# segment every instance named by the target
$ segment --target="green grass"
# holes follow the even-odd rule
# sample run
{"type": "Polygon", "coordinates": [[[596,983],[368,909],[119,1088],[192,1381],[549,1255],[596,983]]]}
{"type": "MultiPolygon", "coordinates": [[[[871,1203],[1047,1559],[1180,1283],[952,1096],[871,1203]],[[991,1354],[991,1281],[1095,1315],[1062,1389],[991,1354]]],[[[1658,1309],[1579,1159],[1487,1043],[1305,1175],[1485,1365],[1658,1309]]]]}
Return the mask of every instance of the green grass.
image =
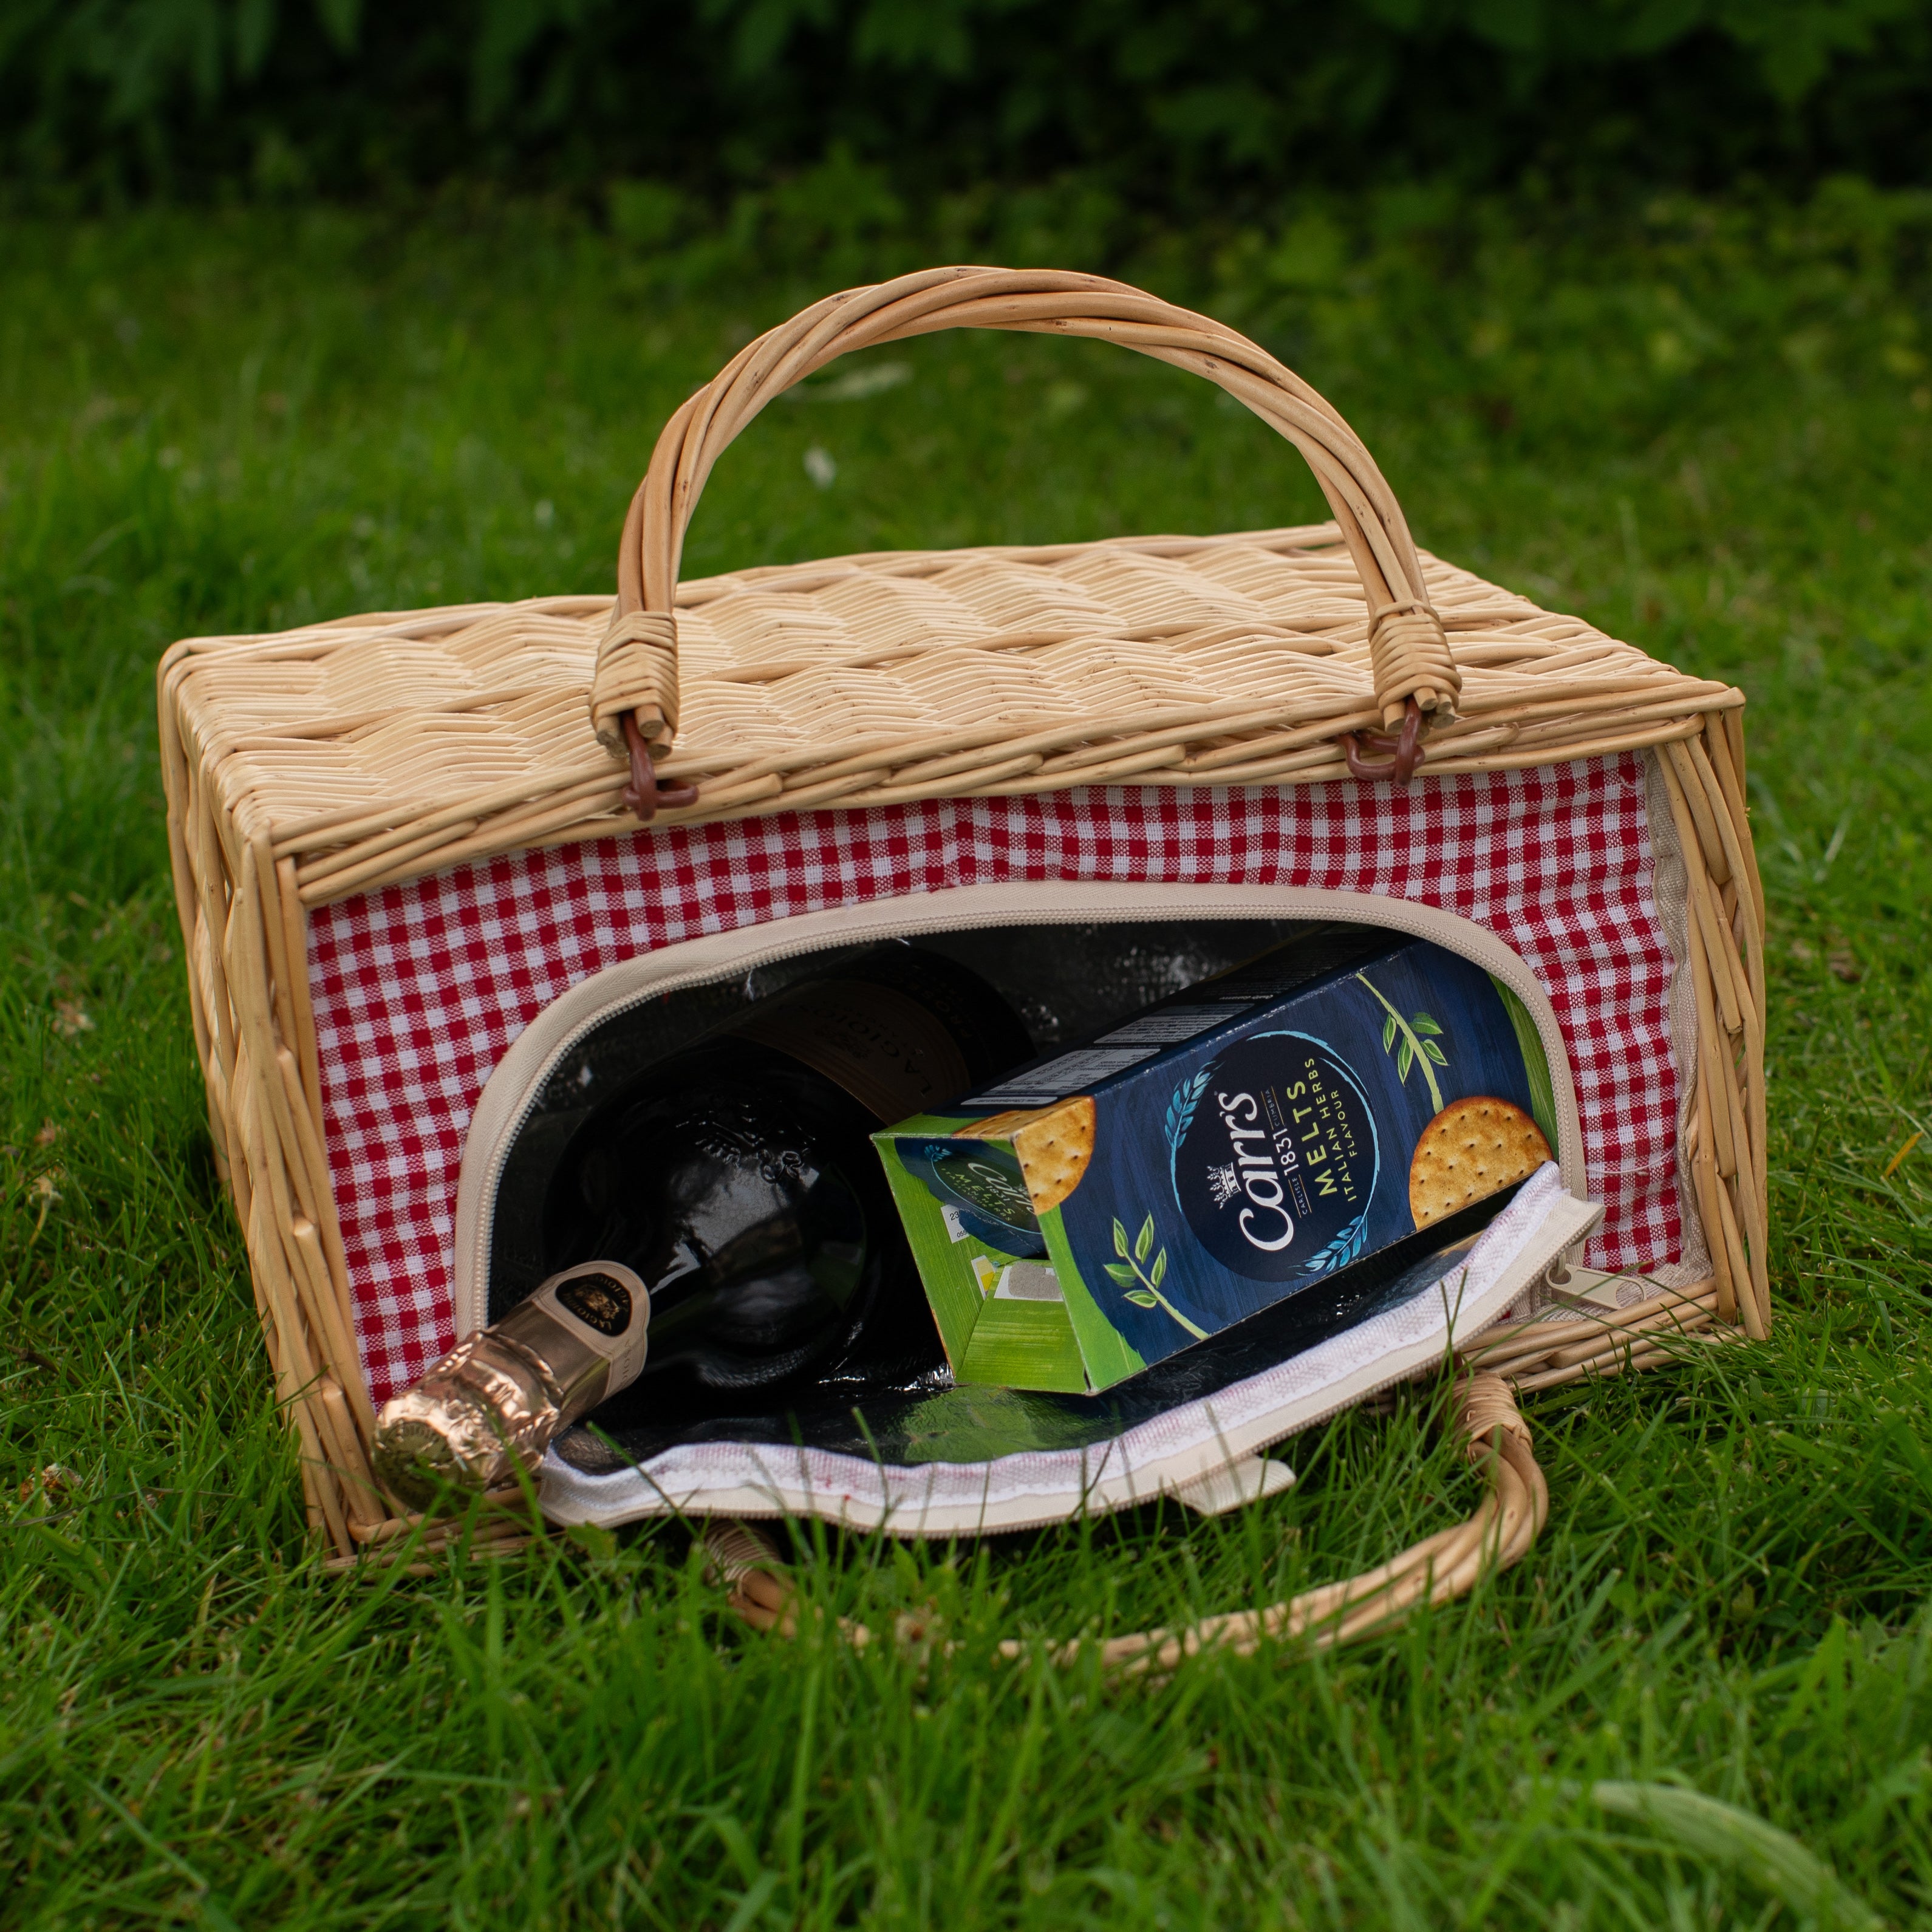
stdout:
{"type": "MultiPolygon", "coordinates": [[[[621,512],[664,412],[752,332],[862,263],[780,284],[752,265],[655,264],[541,214],[404,225],[333,214],[165,216],[0,236],[0,680],[1,1182],[0,1921],[36,1926],[418,1924],[1697,1927],[1804,1922],[1792,1868],[1646,1803],[1594,1804],[1593,1780],[1682,1781],[1790,1832],[1892,1923],[1932,1922],[1931,1138],[1887,1166],[1931,1116],[1931,443],[1924,205],[1839,190],[1807,210],[1660,208],[1625,230],[1568,234],[1553,217],[1385,206],[1261,237],[1178,242],[1145,272],[1262,333],[1343,408],[1376,449],[1424,544],[1748,691],[1754,797],[1772,919],[1773,1340],[1532,1404],[1554,1514],[1533,1558],[1468,1601],[1339,1657],[1200,1660],[1157,1690],[994,1660],[1001,1634],[1120,1626],[1264,1600],[1371,1562],[1473,1505],[1475,1483],[1438,1444],[1432,1392],[1292,1444],[1299,1488],[1229,1520],[1166,1510],[949,1550],[814,1537],[801,1570],[812,1600],[878,1624],[932,1598],[958,1648],[928,1658],[751,1639],[721,1621],[681,1531],[585,1538],[514,1562],[345,1583],[304,1537],[292,1448],[272,1405],[236,1231],[212,1181],[166,868],[151,694],[154,659],[175,636],[458,598],[604,587],[621,512]]],[[[718,468],[687,557],[692,572],[846,549],[1246,526],[1319,514],[1292,452],[1175,373],[1094,346],[954,336],[882,353],[911,377],[863,399],[776,405],[718,468]]]]}

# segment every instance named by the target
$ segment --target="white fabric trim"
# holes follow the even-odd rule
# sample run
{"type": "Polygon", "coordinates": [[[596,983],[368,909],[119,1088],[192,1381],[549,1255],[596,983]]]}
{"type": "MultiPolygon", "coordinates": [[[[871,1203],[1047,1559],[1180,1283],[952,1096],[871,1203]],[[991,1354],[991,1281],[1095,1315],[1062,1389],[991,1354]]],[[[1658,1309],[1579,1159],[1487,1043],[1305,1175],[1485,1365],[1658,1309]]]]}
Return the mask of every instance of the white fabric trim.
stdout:
{"type": "Polygon", "coordinates": [[[906,1537],[937,1538],[1031,1528],[1084,1514],[1106,1514],[1187,1489],[1399,1382],[1427,1376],[1534,1288],[1552,1263],[1588,1234],[1602,1210],[1571,1196],[1556,1163],[1545,1164],[1436,1286],[1249,1379],[1134,1426],[1100,1448],[1020,1453],[976,1464],[886,1465],[834,1453],[726,1442],[680,1446],[610,1474],[588,1474],[550,1454],[540,1472],[544,1514],[556,1522],[616,1525],[664,1514],[812,1516],[906,1537]]]}

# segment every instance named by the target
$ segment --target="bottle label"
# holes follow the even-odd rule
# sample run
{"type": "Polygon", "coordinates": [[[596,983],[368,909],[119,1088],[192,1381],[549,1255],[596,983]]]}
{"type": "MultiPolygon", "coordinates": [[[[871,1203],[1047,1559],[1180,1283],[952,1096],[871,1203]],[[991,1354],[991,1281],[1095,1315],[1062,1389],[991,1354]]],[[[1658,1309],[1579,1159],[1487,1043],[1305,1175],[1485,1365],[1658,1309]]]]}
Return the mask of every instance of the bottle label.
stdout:
{"type": "Polygon", "coordinates": [[[563,1307],[601,1335],[614,1339],[623,1336],[630,1328],[633,1312],[632,1298],[625,1285],[608,1274],[575,1275],[559,1284],[556,1300],[563,1307]]]}
{"type": "Polygon", "coordinates": [[[807,983],[762,1003],[739,1019],[730,1030],[737,1036],[784,1053],[838,1084],[886,1124],[931,1109],[958,1094],[970,1082],[969,1070],[961,1048],[941,1022],[923,1005],[892,988],[860,981],[830,980],[807,983]]]}

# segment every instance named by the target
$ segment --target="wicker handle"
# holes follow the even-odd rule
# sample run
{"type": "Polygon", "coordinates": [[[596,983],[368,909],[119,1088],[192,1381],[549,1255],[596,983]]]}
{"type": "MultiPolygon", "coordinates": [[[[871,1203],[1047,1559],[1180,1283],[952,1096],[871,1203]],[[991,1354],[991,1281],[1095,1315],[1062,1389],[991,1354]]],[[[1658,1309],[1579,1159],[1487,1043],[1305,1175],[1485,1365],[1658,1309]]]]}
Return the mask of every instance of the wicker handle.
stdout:
{"type": "MultiPolygon", "coordinates": [[[[1453,1425],[1467,1457],[1486,1477],[1489,1490],[1468,1521],[1430,1536],[1377,1569],[1259,1610],[1218,1615],[1178,1631],[1152,1629],[1111,1639],[1101,1646],[1102,1666],[1112,1673],[1167,1675],[1186,1656],[1213,1648],[1248,1654],[1268,1641],[1299,1641],[1322,1648],[1390,1629],[1424,1604],[1440,1605],[1466,1595],[1481,1579],[1516,1563],[1532,1546],[1549,1514],[1548,1486],[1533,1454],[1531,1433],[1507,1382],[1492,1372],[1468,1374],[1457,1390],[1453,1425]]],[[[799,1628],[792,1582],[772,1544],[750,1525],[717,1522],[705,1532],[713,1582],[730,1586],[728,1607],[754,1628],[794,1636],[799,1628]]],[[[895,1634],[902,1644],[929,1642],[933,1632],[924,1619],[902,1617],[895,1634]]],[[[842,1632],[859,1648],[873,1640],[867,1627],[845,1621],[842,1632]]],[[[1059,1646],[1051,1654],[1057,1662],[1070,1665],[1082,1652],[1078,1640],[1059,1646]]],[[[1026,1654],[1027,1645],[1010,1638],[999,1646],[1012,1659],[1026,1654]]]]}
{"type": "Polygon", "coordinates": [[[601,742],[620,758],[629,752],[640,785],[650,782],[650,758],[667,752],[677,731],[678,700],[675,599],[684,533],[714,463],[740,433],[773,398],[847,352],[954,327],[974,327],[1088,337],[1111,340],[1208,378],[1238,399],[1300,449],[1324,493],[1358,570],[1371,616],[1371,662],[1377,701],[1388,730],[1401,725],[1410,700],[1432,717],[1451,716],[1460,682],[1399,503],[1365,447],[1330,404],[1274,358],[1234,330],[1114,280],[1060,271],[949,266],[830,296],[751,344],[667,422],[626,518],[619,550],[617,602],[599,654],[592,696],[592,720],[601,742]],[[627,746],[626,717],[638,728],[627,746]]]}

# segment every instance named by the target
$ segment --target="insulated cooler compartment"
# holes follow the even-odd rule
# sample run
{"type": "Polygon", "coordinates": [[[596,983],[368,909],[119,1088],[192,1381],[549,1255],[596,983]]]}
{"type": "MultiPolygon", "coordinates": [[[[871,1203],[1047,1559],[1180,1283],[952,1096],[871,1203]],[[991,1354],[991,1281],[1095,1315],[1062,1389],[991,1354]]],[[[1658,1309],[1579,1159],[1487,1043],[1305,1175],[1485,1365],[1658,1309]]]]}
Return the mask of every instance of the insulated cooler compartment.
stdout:
{"type": "MultiPolygon", "coordinates": [[[[1052,1520],[1086,1493],[1092,1507],[1120,1507],[1228,1463],[1228,1417],[1254,1400],[1256,1378],[1403,1304],[1465,1252],[1492,1217],[1515,1214],[1524,1232],[1470,1324],[1450,1322],[1460,1342],[1511,1303],[1526,1306],[1543,1273],[1588,1231],[1574,1088],[1554,1012],[1528,968],[1490,934],[1434,909],[1310,891],[1069,886],[964,889],[832,918],[798,920],[675,948],[595,976],[540,1016],[499,1066],[476,1112],[464,1161],[458,1228],[458,1333],[500,1318],[555,1267],[542,1236],[545,1199],[572,1138],[602,1101],[648,1067],[773,994],[896,940],[945,956],[978,973],[1020,1012],[1041,1051],[1084,1039],[1329,922],[1428,938],[1472,961],[1509,987],[1534,1024],[1550,1070],[1558,1162],[1537,1202],[1515,1211],[1516,1189],[1414,1238],[1336,1294],[1277,1307],[1096,1396],[954,1384],[936,1341],[926,1372],[893,1382],[826,1382],[770,1413],[662,1416],[622,1399],[560,1439],[545,1466],[545,1508],[564,1519],[621,1521],[691,1502],[745,1513],[798,1510],[934,1534],[1052,1520]],[[932,1492],[892,1496],[897,1477],[921,1471],[953,1487],[981,1482],[976,1516],[963,1522],[961,1504],[935,1508],[932,1492]],[[1178,1415],[1222,1438],[1138,1460],[1119,1446],[1138,1436],[1176,1436],[1178,1415]],[[1034,1467],[1035,1500],[994,1506],[988,1498],[1022,1464],[1034,1467]],[[727,1504],[712,1495],[720,1464],[736,1461],[760,1472],[727,1504]],[[1096,1473],[1113,1462],[1114,1493],[1096,1473]]],[[[1235,1461],[1313,1420],[1306,1392],[1250,1419],[1235,1461]]],[[[1257,1466],[1238,1500],[1288,1480],[1284,1465],[1257,1466]]],[[[1382,1383],[1414,1371],[1394,1342],[1382,1383]]],[[[1443,1336],[1432,1329],[1420,1362],[1440,1359],[1443,1336]]],[[[1010,1300],[1045,1284],[999,1282],[1010,1300]]]]}

